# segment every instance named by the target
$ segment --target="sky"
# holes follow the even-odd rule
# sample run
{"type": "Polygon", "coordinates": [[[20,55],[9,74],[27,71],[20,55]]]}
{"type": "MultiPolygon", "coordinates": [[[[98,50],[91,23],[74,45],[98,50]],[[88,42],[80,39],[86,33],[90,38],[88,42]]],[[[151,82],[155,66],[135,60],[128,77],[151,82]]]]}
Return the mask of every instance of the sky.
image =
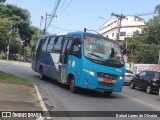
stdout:
{"type": "MultiPolygon", "coordinates": [[[[49,33],[59,33],[73,31],[83,31],[84,27],[90,30],[93,30],[98,31],[101,26],[107,21],[111,19],[112,19],[116,18],[110,14],[114,12],[118,14],[129,15],[142,14],[146,13],[153,12],[156,5],[160,4],[160,0],[61,0],[61,1],[56,14],[57,17],[54,18],[51,25],[48,30],[49,33]]],[[[19,7],[26,9],[30,12],[31,16],[31,24],[37,27],[40,27],[40,23],[41,17],[42,15],[44,18],[46,13],[51,14],[53,10],[56,0],[7,0],[6,3],[9,4],[13,4],[18,6],[19,7]]],[[[147,21],[153,17],[153,15],[149,15],[140,17],[147,21]]],[[[44,27],[44,19],[42,22],[42,30],[44,27]]]]}

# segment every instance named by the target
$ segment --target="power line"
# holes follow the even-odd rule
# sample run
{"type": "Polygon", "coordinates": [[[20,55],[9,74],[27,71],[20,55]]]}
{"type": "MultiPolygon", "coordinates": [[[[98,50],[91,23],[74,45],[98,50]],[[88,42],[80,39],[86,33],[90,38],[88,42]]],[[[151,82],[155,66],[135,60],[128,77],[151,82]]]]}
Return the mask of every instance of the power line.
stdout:
{"type": "Polygon", "coordinates": [[[69,6],[71,4],[72,0],[70,0],[70,1],[66,7],[58,16],[62,15],[66,10],[69,6]]]}
{"type": "MultiPolygon", "coordinates": [[[[56,16],[56,25],[58,28],[58,21],[56,16]]],[[[59,28],[58,31],[59,33],[59,28]]]]}
{"type": "Polygon", "coordinates": [[[49,23],[45,29],[47,30],[48,29],[50,25],[53,20],[53,19],[56,15],[57,10],[59,5],[61,1],[62,0],[57,0],[56,4],[52,12],[50,21],[49,22],[49,23]]]}
{"type": "Polygon", "coordinates": [[[66,1],[67,0],[64,0],[64,1],[58,11],[59,12],[62,8],[64,5],[66,1]]]}
{"type": "Polygon", "coordinates": [[[149,12],[147,13],[139,14],[135,14],[135,16],[144,16],[156,14],[153,12],[149,12]]]}
{"type": "Polygon", "coordinates": [[[153,11],[152,12],[140,13],[136,14],[124,15],[127,16],[144,16],[151,15],[155,14],[153,11]]]}
{"type": "Polygon", "coordinates": [[[70,32],[71,31],[83,31],[81,30],[71,30],[63,28],[56,27],[52,25],[50,25],[51,27],[57,29],[66,31],[70,32]]]}

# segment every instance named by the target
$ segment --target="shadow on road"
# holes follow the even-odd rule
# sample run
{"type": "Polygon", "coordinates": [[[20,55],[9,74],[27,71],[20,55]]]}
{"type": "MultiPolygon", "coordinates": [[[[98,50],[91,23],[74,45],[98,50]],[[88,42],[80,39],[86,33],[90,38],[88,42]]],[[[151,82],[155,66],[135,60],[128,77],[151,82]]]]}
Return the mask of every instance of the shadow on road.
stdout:
{"type": "MultiPolygon", "coordinates": [[[[138,92],[146,93],[147,95],[146,90],[136,87],[135,89],[130,89],[132,90],[136,90],[138,92]]],[[[153,91],[152,94],[147,94],[150,95],[158,95],[159,93],[155,91],[153,91]]],[[[126,86],[125,84],[125,87],[129,87],[131,86],[126,86]]]]}
{"type": "MultiPolygon", "coordinates": [[[[81,88],[78,88],[78,92],[73,94],[89,97],[104,98],[112,99],[115,98],[113,99],[117,98],[115,99],[119,98],[117,99],[125,98],[125,97],[117,93],[112,93],[112,95],[111,96],[107,96],[102,92],[104,91],[97,90],[93,90],[81,88]]],[[[52,84],[57,85],[55,86],[62,88],[60,89],[65,89],[63,90],[69,91],[69,85],[66,85],[61,83],[56,80],[46,77],[44,80],[41,81],[45,81],[52,84]]],[[[35,76],[39,79],[40,81],[39,77],[40,76],[35,76]]]]}

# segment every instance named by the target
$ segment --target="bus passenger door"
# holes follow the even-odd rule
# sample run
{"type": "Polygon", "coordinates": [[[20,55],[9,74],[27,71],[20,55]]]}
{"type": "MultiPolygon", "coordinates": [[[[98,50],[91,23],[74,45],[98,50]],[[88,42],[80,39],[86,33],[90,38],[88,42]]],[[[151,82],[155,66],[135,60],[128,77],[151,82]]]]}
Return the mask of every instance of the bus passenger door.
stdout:
{"type": "Polygon", "coordinates": [[[60,60],[60,66],[61,78],[62,82],[66,82],[66,78],[67,74],[66,76],[67,70],[67,65],[68,67],[67,63],[68,65],[68,60],[69,50],[72,44],[72,38],[68,38],[70,37],[66,38],[65,37],[64,44],[62,50],[62,52],[60,60]]]}
{"type": "Polygon", "coordinates": [[[38,71],[39,57],[39,55],[41,51],[42,45],[44,41],[44,38],[38,38],[37,41],[36,45],[33,52],[32,59],[32,68],[36,73],[38,71]]]}

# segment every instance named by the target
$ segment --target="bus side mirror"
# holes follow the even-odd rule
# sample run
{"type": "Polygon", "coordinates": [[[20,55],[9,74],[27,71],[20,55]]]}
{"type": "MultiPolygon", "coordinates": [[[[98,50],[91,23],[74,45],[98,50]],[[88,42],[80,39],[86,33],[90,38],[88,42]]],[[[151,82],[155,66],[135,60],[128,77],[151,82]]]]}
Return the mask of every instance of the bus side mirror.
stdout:
{"type": "Polygon", "coordinates": [[[115,55],[115,53],[114,48],[111,48],[111,50],[110,57],[114,57],[115,55]]]}

